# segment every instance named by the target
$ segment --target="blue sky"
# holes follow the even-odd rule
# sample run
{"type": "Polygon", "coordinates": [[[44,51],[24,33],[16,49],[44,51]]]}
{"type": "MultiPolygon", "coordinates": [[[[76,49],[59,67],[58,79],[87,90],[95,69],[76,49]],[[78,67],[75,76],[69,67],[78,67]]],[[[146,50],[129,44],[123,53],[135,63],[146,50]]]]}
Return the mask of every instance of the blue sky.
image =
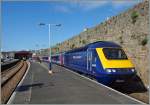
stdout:
{"type": "Polygon", "coordinates": [[[2,2],[1,6],[2,16],[2,51],[13,51],[36,49],[44,48],[48,48],[48,27],[44,26],[41,27],[37,25],[41,22],[57,24],[62,24],[62,26],[60,27],[56,27],[54,25],[51,29],[52,41],[52,45],[62,42],[76,35],[77,35],[85,29],[83,28],[88,28],[93,27],[97,25],[106,20],[107,16],[108,17],[114,16],[128,9],[133,7],[136,4],[142,1],[143,0],[118,0],[120,1],[112,0],[82,0],[62,1],[64,0],[56,1],[31,1],[27,0],[26,2],[24,1],[15,1],[7,2],[9,1],[2,2]]]}

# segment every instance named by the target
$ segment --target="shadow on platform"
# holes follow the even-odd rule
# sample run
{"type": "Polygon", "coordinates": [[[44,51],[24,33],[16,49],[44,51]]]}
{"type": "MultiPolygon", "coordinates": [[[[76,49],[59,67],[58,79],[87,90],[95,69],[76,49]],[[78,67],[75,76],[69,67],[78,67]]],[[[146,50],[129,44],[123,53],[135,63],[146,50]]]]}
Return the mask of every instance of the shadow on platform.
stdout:
{"type": "Polygon", "coordinates": [[[29,90],[31,87],[34,88],[32,87],[36,88],[40,88],[45,84],[41,83],[37,83],[35,84],[23,85],[18,87],[16,91],[19,91],[20,92],[29,90]]]}
{"type": "Polygon", "coordinates": [[[127,82],[123,84],[119,84],[115,85],[113,84],[111,87],[123,93],[129,94],[134,93],[140,93],[147,92],[147,90],[143,82],[142,81],[139,76],[136,76],[135,78],[130,81],[127,82]]]}

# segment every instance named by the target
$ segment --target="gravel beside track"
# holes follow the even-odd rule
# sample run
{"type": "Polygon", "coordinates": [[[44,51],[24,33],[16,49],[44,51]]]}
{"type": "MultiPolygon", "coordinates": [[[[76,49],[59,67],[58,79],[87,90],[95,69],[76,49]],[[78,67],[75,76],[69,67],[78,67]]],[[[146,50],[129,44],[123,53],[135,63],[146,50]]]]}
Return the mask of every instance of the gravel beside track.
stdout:
{"type": "Polygon", "coordinates": [[[16,64],[13,68],[9,68],[11,69],[5,71],[5,72],[6,73],[2,72],[1,81],[1,103],[3,104],[7,103],[8,100],[15,89],[17,85],[23,76],[27,68],[27,64],[26,61],[20,61],[20,62],[16,64]]]}

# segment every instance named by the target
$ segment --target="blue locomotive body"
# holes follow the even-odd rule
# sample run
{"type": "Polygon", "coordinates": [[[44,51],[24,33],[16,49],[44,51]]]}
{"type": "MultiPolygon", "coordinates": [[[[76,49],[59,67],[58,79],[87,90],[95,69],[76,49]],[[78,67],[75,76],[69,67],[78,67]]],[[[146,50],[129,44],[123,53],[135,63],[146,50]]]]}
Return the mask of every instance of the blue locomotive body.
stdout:
{"type": "Polygon", "coordinates": [[[63,58],[64,58],[62,65],[72,69],[73,70],[87,74],[92,76],[93,77],[94,77],[100,82],[107,85],[110,84],[115,81],[125,81],[125,80],[130,78],[136,74],[136,72],[133,65],[129,59],[127,57],[121,47],[117,44],[112,42],[104,41],[100,41],[98,42],[92,43],[80,48],[68,51],[63,54],[63,58]]]}

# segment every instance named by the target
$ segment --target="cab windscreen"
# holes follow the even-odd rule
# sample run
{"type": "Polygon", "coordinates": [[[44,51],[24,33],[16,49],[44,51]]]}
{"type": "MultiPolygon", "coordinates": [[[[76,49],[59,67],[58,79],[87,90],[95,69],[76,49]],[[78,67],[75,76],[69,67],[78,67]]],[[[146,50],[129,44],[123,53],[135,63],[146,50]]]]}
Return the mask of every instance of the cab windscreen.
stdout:
{"type": "Polygon", "coordinates": [[[116,48],[103,48],[103,50],[104,54],[107,59],[127,59],[127,57],[125,53],[122,49],[116,48]]]}

